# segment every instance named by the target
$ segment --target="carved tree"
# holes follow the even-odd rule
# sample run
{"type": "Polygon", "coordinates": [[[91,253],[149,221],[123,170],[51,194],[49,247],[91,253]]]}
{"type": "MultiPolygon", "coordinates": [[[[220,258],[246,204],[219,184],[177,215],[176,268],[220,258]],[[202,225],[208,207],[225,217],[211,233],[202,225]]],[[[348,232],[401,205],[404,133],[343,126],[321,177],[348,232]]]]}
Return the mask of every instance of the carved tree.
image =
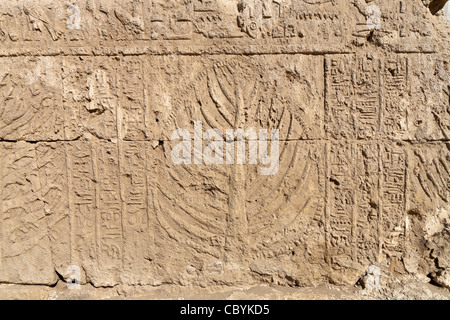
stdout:
{"type": "MultiPolygon", "coordinates": [[[[230,165],[198,166],[192,165],[174,166],[170,168],[170,178],[159,183],[158,190],[161,194],[157,214],[158,221],[171,237],[190,246],[196,251],[203,252],[227,262],[241,264],[254,258],[251,253],[258,256],[283,254],[290,239],[282,237],[308,207],[318,205],[313,201],[314,195],[305,197],[299,196],[303,188],[309,187],[311,169],[319,162],[316,146],[308,146],[308,160],[303,163],[299,162],[300,142],[293,139],[292,128],[296,118],[292,112],[292,107],[277,91],[277,84],[269,81],[265,81],[266,74],[254,73],[255,67],[251,63],[215,63],[207,68],[190,88],[194,90],[196,103],[185,106],[185,117],[178,117],[175,121],[177,128],[187,128],[196,120],[203,120],[204,126],[203,130],[214,129],[224,132],[228,129],[263,129],[268,130],[279,129],[281,133],[280,158],[280,170],[275,176],[262,176],[257,165],[230,165]],[[199,199],[189,199],[188,188],[196,189],[199,199]],[[175,214],[163,210],[170,205],[175,214]],[[212,216],[205,216],[205,206],[212,216]]],[[[165,149],[166,158],[170,159],[170,149],[165,149]]]]}

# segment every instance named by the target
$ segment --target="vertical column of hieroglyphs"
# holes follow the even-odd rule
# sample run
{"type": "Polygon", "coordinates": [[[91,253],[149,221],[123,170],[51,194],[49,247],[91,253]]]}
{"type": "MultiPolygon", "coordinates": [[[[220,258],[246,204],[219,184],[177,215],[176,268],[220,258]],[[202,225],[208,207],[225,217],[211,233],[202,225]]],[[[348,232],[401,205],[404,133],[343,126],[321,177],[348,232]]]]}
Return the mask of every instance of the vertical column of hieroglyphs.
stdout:
{"type": "Polygon", "coordinates": [[[409,65],[410,63],[409,58],[401,55],[389,56],[382,61],[382,75],[381,79],[382,83],[382,120],[381,129],[384,136],[396,140],[403,140],[407,138],[408,130],[407,126],[408,122],[407,118],[410,92],[409,65]]]}
{"type": "Polygon", "coordinates": [[[353,115],[351,111],[351,105],[353,93],[352,78],[352,56],[348,55],[342,55],[340,56],[327,56],[325,60],[325,70],[326,86],[325,91],[326,99],[325,104],[326,132],[329,138],[333,139],[346,138],[354,138],[354,124],[353,115]]]}
{"type": "Polygon", "coordinates": [[[354,95],[351,108],[355,121],[356,139],[360,140],[365,139],[376,140],[378,137],[380,122],[380,59],[376,58],[371,54],[357,57],[355,64],[352,69],[353,73],[352,79],[354,90],[354,95]]]}
{"type": "Polygon", "coordinates": [[[382,65],[382,124],[381,129],[383,134],[389,138],[398,141],[385,145],[382,149],[382,193],[383,197],[382,226],[382,241],[384,252],[388,257],[392,256],[400,258],[404,248],[406,197],[406,185],[407,179],[406,175],[407,157],[406,151],[399,140],[403,140],[408,138],[408,111],[410,92],[409,58],[402,55],[386,57],[382,65]]]}
{"type": "MultiPolygon", "coordinates": [[[[377,261],[375,252],[379,252],[381,243],[387,255],[399,255],[402,251],[404,227],[406,168],[406,155],[400,141],[407,138],[408,131],[407,106],[409,102],[409,91],[408,58],[402,56],[388,57],[380,59],[367,55],[363,57],[358,56],[351,58],[347,56],[331,57],[327,59],[327,72],[326,107],[328,124],[327,129],[331,144],[342,138],[356,141],[352,166],[356,168],[353,182],[356,193],[354,198],[341,199],[345,204],[355,206],[346,210],[348,215],[353,213],[352,236],[351,243],[355,246],[351,256],[361,264],[377,261]],[[376,191],[381,184],[381,191],[376,191]],[[364,143],[363,140],[372,140],[364,143]]],[[[335,190],[342,189],[342,184],[333,172],[333,150],[344,148],[342,154],[352,154],[346,151],[348,142],[343,142],[341,147],[331,148],[330,174],[331,184],[329,196],[333,198],[335,190]]],[[[329,214],[330,238],[333,242],[333,214],[340,209],[331,207],[329,214]]],[[[331,248],[336,244],[331,242],[331,248]]]]}
{"type": "Polygon", "coordinates": [[[361,143],[358,148],[356,156],[356,167],[357,173],[356,182],[357,214],[355,218],[356,225],[355,236],[355,249],[354,254],[359,265],[368,265],[378,260],[379,244],[379,219],[381,207],[380,206],[380,193],[379,189],[380,179],[380,153],[379,144],[375,142],[370,142],[366,143],[361,143]]]}
{"type": "Polygon", "coordinates": [[[326,97],[325,103],[326,113],[326,130],[330,140],[327,147],[328,167],[326,223],[328,242],[328,260],[334,268],[351,264],[352,252],[352,235],[355,205],[355,169],[352,162],[355,157],[355,145],[351,141],[355,136],[355,130],[353,114],[351,111],[354,92],[352,77],[352,56],[342,55],[344,56],[330,56],[325,59],[326,97]],[[347,141],[340,141],[342,137],[347,141]]]}
{"type": "Polygon", "coordinates": [[[346,55],[332,56],[328,56],[326,60],[326,80],[327,84],[326,89],[326,128],[329,139],[339,139],[343,138],[349,140],[376,139],[378,137],[380,118],[380,81],[379,76],[380,60],[369,54],[361,56],[346,55]]]}
{"type": "MultiPolygon", "coordinates": [[[[110,210],[113,205],[108,197],[110,192],[119,197],[119,188],[109,190],[112,185],[99,179],[107,180],[118,176],[118,163],[117,144],[113,145],[113,151],[101,144],[84,141],[66,145],[68,178],[69,182],[70,215],[72,240],[71,245],[71,257],[72,263],[81,267],[99,284],[115,284],[107,270],[114,269],[115,263],[114,259],[104,258],[114,254],[115,244],[103,238],[108,235],[109,222],[109,213],[115,220],[117,213],[110,210]],[[92,273],[101,270],[98,277],[92,273]],[[115,163],[116,168],[111,168],[115,163]]],[[[65,119],[65,140],[72,140],[83,138],[90,140],[114,140],[117,136],[117,119],[116,115],[118,102],[117,93],[116,66],[115,59],[103,57],[99,58],[85,57],[65,57],[63,65],[63,75],[65,119]]],[[[119,255],[123,252],[119,243],[119,255]]],[[[119,203],[119,218],[121,213],[119,203]]],[[[121,202],[118,197],[116,202],[121,202]]]]}
{"type": "Polygon", "coordinates": [[[352,79],[354,90],[352,105],[352,112],[355,119],[355,137],[358,141],[354,165],[356,170],[355,183],[356,197],[353,236],[352,240],[354,245],[353,258],[359,265],[366,266],[377,261],[377,256],[379,240],[379,232],[378,228],[380,207],[378,191],[379,181],[379,142],[378,144],[381,112],[380,89],[380,60],[371,54],[357,56],[352,71],[352,79]],[[362,140],[371,140],[366,142],[362,140]]]}
{"type": "Polygon", "coordinates": [[[116,69],[116,59],[104,57],[97,58],[81,57],[65,57],[63,61],[63,79],[64,95],[65,123],[65,136],[66,140],[73,140],[81,137],[92,138],[111,139],[117,137],[117,126],[116,114],[117,110],[116,69]]]}
{"type": "Polygon", "coordinates": [[[144,99],[144,76],[143,63],[144,59],[130,57],[126,57],[122,59],[120,66],[119,84],[120,96],[120,102],[118,112],[118,127],[120,139],[129,140],[145,140],[147,136],[145,125],[145,116],[146,118],[144,99]]]}
{"type": "Polygon", "coordinates": [[[327,218],[329,258],[333,266],[346,264],[358,266],[376,262],[376,256],[371,254],[367,248],[377,248],[379,240],[378,228],[379,206],[378,187],[379,181],[379,147],[376,141],[379,137],[380,117],[380,63],[378,59],[369,54],[362,56],[329,56],[326,60],[326,128],[329,139],[328,156],[328,180],[327,218]]]}
{"type": "Polygon", "coordinates": [[[121,191],[123,202],[124,244],[124,267],[125,273],[132,273],[135,277],[148,276],[147,265],[152,259],[152,240],[150,237],[149,203],[147,179],[147,163],[146,144],[142,142],[121,142],[120,145],[120,167],[121,191]]]}
{"type": "Polygon", "coordinates": [[[352,254],[352,238],[356,188],[355,181],[355,169],[353,165],[353,160],[355,157],[355,145],[348,143],[341,143],[336,141],[330,143],[327,150],[328,156],[328,179],[329,177],[327,192],[327,218],[326,216],[329,243],[328,246],[328,257],[333,266],[339,265],[341,266],[350,265],[352,254]]]}
{"type": "Polygon", "coordinates": [[[75,142],[66,144],[67,170],[68,170],[69,190],[70,215],[71,227],[71,263],[83,268],[87,272],[92,271],[96,264],[97,254],[96,223],[97,217],[96,189],[93,162],[93,147],[91,143],[87,142],[75,142]]]}
{"type": "Polygon", "coordinates": [[[146,146],[143,141],[147,139],[146,124],[144,57],[139,58],[133,57],[124,57],[120,63],[120,70],[118,81],[118,86],[120,94],[117,123],[118,129],[120,156],[120,176],[119,174],[122,200],[124,245],[123,243],[124,281],[133,283],[138,280],[142,284],[142,277],[149,277],[145,264],[151,260],[148,253],[151,246],[148,236],[149,230],[147,179],[146,165],[147,161],[146,146]],[[137,142],[126,142],[122,140],[131,141],[137,142]]]}
{"type": "Polygon", "coordinates": [[[65,151],[63,143],[60,142],[56,143],[41,143],[36,146],[37,163],[39,170],[39,175],[41,188],[38,192],[38,196],[40,196],[44,204],[44,211],[46,216],[52,256],[52,260],[56,269],[60,274],[64,274],[65,270],[70,264],[70,247],[71,243],[70,232],[70,217],[69,212],[67,175],[65,151]]]}
{"type": "Polygon", "coordinates": [[[98,276],[102,282],[108,282],[109,285],[116,283],[118,274],[123,265],[123,255],[122,200],[120,194],[119,157],[118,144],[107,142],[95,142],[95,167],[97,186],[97,198],[98,202],[97,207],[97,220],[99,224],[97,228],[98,233],[97,238],[99,247],[98,258],[99,270],[102,274],[98,276]]]}
{"type": "Polygon", "coordinates": [[[382,178],[381,182],[382,204],[382,211],[381,215],[382,227],[382,236],[381,243],[383,250],[383,254],[392,259],[400,259],[404,249],[405,229],[406,199],[405,190],[406,192],[406,183],[407,179],[406,174],[406,168],[407,162],[405,149],[401,147],[393,145],[385,145],[382,149],[382,178]]]}

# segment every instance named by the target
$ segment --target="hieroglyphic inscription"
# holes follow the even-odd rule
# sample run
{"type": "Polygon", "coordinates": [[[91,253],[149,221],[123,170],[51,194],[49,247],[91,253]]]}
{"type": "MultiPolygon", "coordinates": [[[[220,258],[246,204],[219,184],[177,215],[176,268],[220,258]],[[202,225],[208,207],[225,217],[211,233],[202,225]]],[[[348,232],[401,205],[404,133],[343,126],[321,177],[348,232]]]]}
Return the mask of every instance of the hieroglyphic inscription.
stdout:
{"type": "Polygon", "coordinates": [[[370,54],[364,56],[333,56],[326,60],[326,71],[327,87],[326,94],[327,128],[328,134],[334,138],[341,138],[360,139],[377,138],[380,126],[380,81],[379,77],[380,61],[370,54]]]}
{"type": "Polygon", "coordinates": [[[67,140],[72,140],[84,136],[89,136],[91,135],[105,139],[117,138],[117,92],[115,59],[107,61],[89,57],[69,57],[64,59],[63,79],[64,93],[65,127],[65,135],[67,140]]]}
{"type": "MultiPolygon", "coordinates": [[[[27,43],[28,47],[37,48],[43,44],[68,48],[74,48],[82,46],[106,46],[107,50],[111,42],[125,45],[126,41],[140,45],[167,42],[180,42],[210,46],[204,40],[225,39],[239,43],[244,39],[253,43],[283,45],[287,43],[301,44],[305,48],[317,48],[317,45],[326,45],[319,50],[326,51],[331,50],[343,51],[346,44],[352,43],[361,47],[374,36],[380,44],[392,46],[398,51],[418,51],[432,43],[433,37],[429,23],[423,16],[424,7],[419,3],[410,3],[404,0],[385,1],[381,3],[366,3],[365,1],[305,0],[284,1],[278,0],[243,0],[232,2],[224,0],[155,1],[133,0],[86,0],[69,3],[56,2],[48,0],[32,1],[19,0],[13,5],[6,3],[0,5],[0,41],[10,46],[20,47],[20,43],[27,43]],[[367,22],[373,12],[373,7],[377,7],[380,15],[380,26],[375,30],[368,29],[367,22]]],[[[427,50],[434,50],[432,46],[427,50]]]]}
{"type": "Polygon", "coordinates": [[[124,269],[141,276],[146,279],[152,276],[148,270],[147,272],[148,265],[154,258],[154,248],[151,230],[153,226],[150,219],[150,215],[153,215],[151,203],[151,199],[149,195],[150,189],[148,185],[149,160],[147,151],[148,145],[141,142],[131,142],[129,143],[120,143],[120,179],[123,210],[123,224],[124,246],[123,250],[124,262],[124,269]]]}
{"type": "Polygon", "coordinates": [[[97,259],[98,253],[98,248],[96,236],[97,228],[96,222],[97,218],[96,188],[93,163],[93,145],[90,143],[71,143],[66,146],[67,150],[67,164],[70,184],[69,189],[71,224],[72,246],[71,259],[72,263],[83,267],[87,267],[97,259]]]}
{"type": "Polygon", "coordinates": [[[405,227],[406,197],[406,156],[403,148],[380,145],[376,143],[358,143],[354,144],[334,143],[329,146],[329,164],[328,211],[327,216],[329,235],[329,256],[333,265],[342,266],[352,266],[354,262],[361,266],[372,263],[379,262],[382,258],[379,254],[382,247],[383,254],[389,258],[393,256],[400,258],[403,251],[405,227]]]}
{"type": "Polygon", "coordinates": [[[61,275],[70,263],[70,253],[71,239],[70,220],[68,196],[68,184],[66,162],[66,156],[63,143],[45,143],[37,145],[35,149],[41,186],[40,192],[38,194],[44,203],[44,210],[47,220],[47,227],[51,250],[52,259],[58,271],[61,275]]]}
{"type": "Polygon", "coordinates": [[[385,135],[391,138],[398,139],[406,139],[408,134],[408,118],[407,120],[410,91],[409,85],[410,81],[409,70],[409,58],[401,56],[397,56],[383,60],[382,73],[382,83],[383,89],[382,93],[383,105],[383,117],[382,130],[385,135]]]}
{"type": "MultiPolygon", "coordinates": [[[[187,285],[247,284],[257,279],[291,285],[318,284],[328,281],[354,284],[371,264],[387,265],[393,270],[401,269],[408,240],[408,216],[444,208],[449,202],[448,136],[450,131],[447,43],[434,42],[434,36],[444,37],[446,20],[431,16],[428,9],[418,1],[262,0],[152,0],[80,0],[68,2],[18,0],[13,3],[0,2],[0,229],[0,282],[54,285],[69,264],[81,267],[83,283],[91,282],[94,286],[178,284],[187,285]],[[276,175],[259,175],[263,163],[203,163],[203,150],[194,149],[193,165],[176,165],[171,158],[173,131],[181,128],[192,132],[193,125],[202,121],[202,132],[215,128],[223,134],[229,129],[279,130],[279,156],[276,175]]],[[[277,139],[265,135],[253,148],[260,150],[277,139]]],[[[193,146],[205,147],[208,139],[200,139],[193,146]]],[[[239,139],[226,139],[223,146],[228,147],[239,139]]]]}
{"type": "Polygon", "coordinates": [[[100,270],[112,270],[117,271],[122,268],[123,250],[123,232],[122,209],[122,199],[120,195],[120,186],[119,161],[118,148],[117,144],[104,142],[96,144],[95,162],[96,168],[96,179],[98,179],[97,197],[98,201],[97,221],[99,221],[98,231],[99,253],[98,261],[100,265],[100,270]]]}
{"type": "Polygon", "coordinates": [[[120,97],[118,119],[118,125],[119,135],[121,139],[130,140],[145,140],[147,136],[146,127],[146,117],[145,98],[144,61],[146,60],[128,58],[124,58],[121,62],[119,82],[120,97]]]}
{"type": "Polygon", "coordinates": [[[192,7],[188,5],[183,7],[179,10],[175,9],[173,0],[168,2],[164,1],[153,1],[152,12],[152,23],[151,36],[153,40],[163,39],[164,40],[188,40],[192,38],[193,29],[192,22],[192,7]]]}
{"type": "Polygon", "coordinates": [[[327,133],[332,140],[329,152],[329,171],[330,187],[328,216],[331,260],[335,255],[350,262],[350,257],[360,263],[373,263],[383,258],[377,254],[384,247],[383,253],[389,257],[402,250],[406,204],[406,156],[402,147],[393,147],[388,143],[362,143],[363,140],[385,137],[396,139],[405,139],[408,133],[407,126],[407,111],[406,106],[409,100],[408,83],[409,85],[408,59],[401,56],[394,56],[381,59],[370,54],[365,56],[331,56],[326,61],[326,103],[327,133]],[[343,139],[357,139],[355,143],[337,141],[343,139]]]}
{"type": "Polygon", "coordinates": [[[352,245],[353,241],[352,236],[354,232],[354,218],[356,215],[356,193],[355,168],[352,163],[356,157],[356,145],[352,144],[331,144],[328,148],[329,157],[328,162],[329,170],[328,175],[329,179],[328,186],[328,206],[327,219],[329,235],[329,253],[332,265],[346,266],[345,265],[349,266],[352,258],[352,245]]]}
{"type": "Polygon", "coordinates": [[[238,26],[253,39],[266,38],[283,39],[296,38],[305,41],[309,41],[315,37],[320,37],[326,42],[331,40],[340,41],[337,39],[342,39],[344,23],[340,12],[331,1],[316,2],[300,1],[285,2],[278,0],[253,0],[249,1],[241,1],[238,6],[239,13],[238,20],[238,26]]]}
{"type": "Polygon", "coordinates": [[[383,253],[389,257],[393,256],[399,260],[404,251],[405,231],[406,199],[406,174],[407,156],[403,147],[393,146],[384,146],[381,151],[382,167],[381,193],[382,195],[382,223],[383,253]]]}
{"type": "Polygon", "coordinates": [[[357,173],[356,180],[356,207],[357,214],[355,218],[355,235],[354,239],[355,245],[355,249],[354,256],[357,262],[362,265],[368,265],[378,260],[380,231],[379,233],[381,211],[380,204],[380,193],[379,189],[380,181],[380,149],[379,144],[370,142],[366,144],[359,144],[355,165],[357,173]]]}

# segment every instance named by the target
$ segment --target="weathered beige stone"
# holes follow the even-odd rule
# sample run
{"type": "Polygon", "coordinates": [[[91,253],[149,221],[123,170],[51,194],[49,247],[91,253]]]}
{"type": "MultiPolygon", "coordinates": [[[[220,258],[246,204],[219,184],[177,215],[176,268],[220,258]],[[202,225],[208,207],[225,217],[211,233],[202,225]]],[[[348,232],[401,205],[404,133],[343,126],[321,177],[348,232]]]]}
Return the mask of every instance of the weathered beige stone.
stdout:
{"type": "MultiPolygon", "coordinates": [[[[74,276],[69,266],[79,268],[80,284],[98,287],[175,285],[193,287],[258,285],[265,282],[283,286],[356,285],[376,267],[376,290],[384,286],[383,277],[429,279],[448,287],[449,260],[450,132],[450,23],[442,9],[447,1],[395,0],[354,1],[334,0],[153,0],[77,0],[69,2],[42,0],[0,2],[0,283],[50,286],[74,276]],[[270,165],[248,155],[243,164],[208,164],[200,158],[210,142],[197,139],[193,131],[201,121],[203,133],[214,128],[224,136],[228,129],[279,130],[279,164],[270,176],[261,173],[270,165]],[[174,164],[173,155],[179,142],[170,140],[177,129],[190,131],[191,164],[174,164]],[[195,153],[199,140],[202,154],[195,153]]],[[[267,142],[268,149],[278,141],[271,134],[258,142],[267,142]]],[[[235,150],[234,138],[222,144],[235,150]]]]}

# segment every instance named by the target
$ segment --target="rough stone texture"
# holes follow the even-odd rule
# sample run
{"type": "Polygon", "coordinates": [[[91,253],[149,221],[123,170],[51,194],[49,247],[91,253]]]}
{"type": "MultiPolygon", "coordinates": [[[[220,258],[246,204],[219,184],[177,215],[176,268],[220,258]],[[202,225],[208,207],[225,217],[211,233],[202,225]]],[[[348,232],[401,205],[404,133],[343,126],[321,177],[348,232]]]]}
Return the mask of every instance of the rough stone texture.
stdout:
{"type": "MultiPolygon", "coordinates": [[[[450,82],[449,57],[450,23],[441,11],[446,1],[412,0],[241,0],[76,0],[63,2],[46,0],[22,1],[1,1],[0,7],[0,283],[49,286],[68,278],[67,268],[72,264],[81,268],[81,283],[96,287],[173,285],[180,286],[237,286],[267,283],[289,286],[354,285],[363,279],[370,266],[381,272],[381,286],[386,279],[409,277],[449,287],[450,253],[450,82]],[[170,155],[175,143],[170,141],[173,130],[181,128],[193,131],[193,121],[202,121],[204,129],[280,129],[280,169],[275,176],[262,176],[257,165],[174,165],[170,155]]],[[[381,290],[389,298],[404,297],[381,290]]]]}

